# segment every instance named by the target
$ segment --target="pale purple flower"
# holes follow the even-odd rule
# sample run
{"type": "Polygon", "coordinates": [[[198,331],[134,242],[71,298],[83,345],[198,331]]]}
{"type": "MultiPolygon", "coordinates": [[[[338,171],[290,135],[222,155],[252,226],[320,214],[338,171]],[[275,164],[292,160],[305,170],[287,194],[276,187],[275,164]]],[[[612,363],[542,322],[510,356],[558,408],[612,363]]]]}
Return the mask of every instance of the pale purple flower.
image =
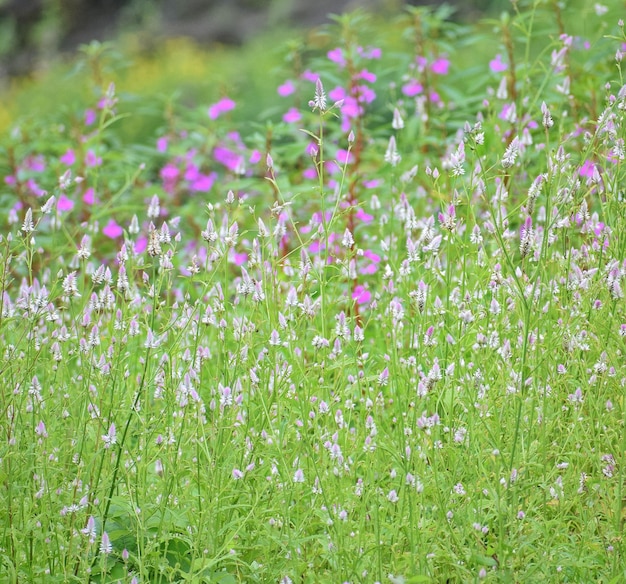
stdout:
{"type": "Polygon", "coordinates": [[[106,434],[102,435],[101,437],[104,443],[104,446],[107,450],[117,442],[116,435],[116,428],[114,423],[111,424],[106,434]]]}
{"type": "Polygon", "coordinates": [[[114,550],[108,534],[107,531],[103,532],[101,537],[100,552],[101,554],[106,555],[110,554],[114,550]]]}

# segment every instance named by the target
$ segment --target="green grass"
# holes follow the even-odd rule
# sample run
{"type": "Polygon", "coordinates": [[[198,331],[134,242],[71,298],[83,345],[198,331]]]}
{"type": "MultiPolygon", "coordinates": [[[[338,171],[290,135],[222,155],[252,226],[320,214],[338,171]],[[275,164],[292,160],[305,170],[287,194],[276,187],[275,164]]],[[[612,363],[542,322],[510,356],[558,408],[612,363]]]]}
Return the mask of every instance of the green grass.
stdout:
{"type": "MultiPolygon", "coordinates": [[[[154,70],[122,82],[97,44],[89,48],[73,89],[76,106],[18,120],[0,149],[0,234],[0,429],[0,577],[9,582],[620,582],[624,580],[625,348],[626,211],[623,188],[626,93],[617,54],[626,41],[616,1],[607,14],[579,13],[540,1],[516,4],[500,21],[460,27],[441,20],[444,15],[413,8],[387,29],[363,14],[344,15],[330,28],[273,52],[286,57],[284,70],[249,67],[251,84],[224,84],[208,98],[158,97],[138,87],[165,87],[154,70]],[[498,73],[488,66],[498,53],[509,68],[498,73]],[[294,92],[279,96],[276,87],[291,79],[294,92]]],[[[185,76],[174,55],[163,52],[163,68],[185,76]]],[[[198,64],[186,45],[180,49],[192,72],[198,64]]]]}

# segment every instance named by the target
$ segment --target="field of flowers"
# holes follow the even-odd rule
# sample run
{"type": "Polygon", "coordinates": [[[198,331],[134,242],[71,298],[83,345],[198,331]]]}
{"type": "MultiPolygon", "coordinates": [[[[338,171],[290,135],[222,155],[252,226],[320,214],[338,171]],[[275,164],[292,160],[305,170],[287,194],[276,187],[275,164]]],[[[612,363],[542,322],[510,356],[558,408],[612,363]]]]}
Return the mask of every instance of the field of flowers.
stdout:
{"type": "Polygon", "coordinates": [[[626,146],[626,91],[621,60],[626,51],[622,1],[599,4],[518,0],[503,17],[470,27],[449,23],[446,12],[412,8],[385,26],[363,13],[339,16],[331,27],[285,47],[283,68],[261,72],[274,94],[270,105],[243,85],[221,83],[208,103],[133,95],[110,82],[101,45],[86,48],[92,103],[85,109],[62,108],[13,122],[0,148],[0,581],[13,583],[320,582],[380,583],[555,582],[626,582],[626,302],[626,146]],[[154,136],[141,125],[142,111],[160,112],[154,136]]]}

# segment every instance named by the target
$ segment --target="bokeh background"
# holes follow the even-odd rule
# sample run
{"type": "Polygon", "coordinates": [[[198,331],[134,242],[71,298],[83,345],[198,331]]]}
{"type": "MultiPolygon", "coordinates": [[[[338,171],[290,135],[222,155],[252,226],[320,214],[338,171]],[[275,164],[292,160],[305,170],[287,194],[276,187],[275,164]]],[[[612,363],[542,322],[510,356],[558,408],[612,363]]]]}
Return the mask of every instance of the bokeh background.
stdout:
{"type": "MultiPolygon", "coordinates": [[[[324,23],[330,13],[339,13],[361,7],[379,12],[382,17],[391,17],[406,4],[421,5],[442,5],[440,0],[421,1],[417,0],[0,0],[0,78],[20,76],[93,40],[103,41],[115,39],[124,34],[134,34],[142,45],[151,45],[175,37],[188,37],[204,44],[240,45],[260,34],[274,29],[297,28],[307,29],[324,23]]],[[[511,3],[507,0],[449,0],[445,3],[454,7],[454,18],[461,20],[472,20],[490,11],[496,11],[511,3]]]]}

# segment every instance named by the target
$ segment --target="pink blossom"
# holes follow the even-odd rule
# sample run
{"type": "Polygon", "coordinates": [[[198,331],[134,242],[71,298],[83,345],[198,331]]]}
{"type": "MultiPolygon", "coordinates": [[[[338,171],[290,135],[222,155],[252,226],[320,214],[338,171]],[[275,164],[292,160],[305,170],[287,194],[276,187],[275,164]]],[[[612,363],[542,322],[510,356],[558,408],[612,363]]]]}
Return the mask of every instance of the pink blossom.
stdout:
{"type": "Polygon", "coordinates": [[[362,207],[359,207],[356,213],[355,212],[355,217],[364,223],[369,223],[373,221],[374,217],[371,215],[365,212],[362,207]]]}
{"type": "Polygon", "coordinates": [[[45,169],[45,159],[41,156],[28,156],[24,162],[24,166],[25,168],[34,172],[43,172],[45,169]]]}
{"type": "Polygon", "coordinates": [[[302,117],[300,113],[297,108],[292,107],[284,114],[282,119],[286,123],[295,123],[300,121],[302,117]]]}
{"type": "Polygon", "coordinates": [[[356,301],[358,305],[359,304],[367,304],[371,299],[371,294],[363,285],[359,285],[355,287],[355,288],[352,294],[352,299],[356,301]]]}
{"type": "Polygon", "coordinates": [[[411,80],[402,87],[402,93],[408,97],[412,97],[419,94],[423,92],[423,86],[415,79],[411,80]]]}
{"type": "Polygon", "coordinates": [[[294,93],[296,89],[295,85],[292,80],[288,80],[277,88],[277,92],[280,96],[285,97],[290,95],[294,93]]]}
{"type": "Polygon", "coordinates": [[[376,97],[375,91],[369,87],[362,85],[357,87],[358,93],[358,101],[362,103],[370,103],[374,101],[376,97]]]}
{"type": "Polygon", "coordinates": [[[140,254],[146,250],[148,242],[146,236],[142,236],[137,239],[137,240],[134,247],[134,250],[136,254],[140,254]]]}
{"type": "Polygon", "coordinates": [[[84,122],[86,126],[90,126],[95,122],[96,118],[96,114],[95,110],[91,109],[88,109],[85,111],[84,122]]]}
{"type": "Polygon", "coordinates": [[[304,80],[309,81],[315,84],[320,77],[319,73],[313,72],[307,69],[302,73],[301,78],[304,80]]]}
{"type": "Polygon", "coordinates": [[[369,258],[372,262],[376,263],[380,263],[381,259],[379,255],[375,253],[370,250],[365,250],[364,253],[364,257],[369,258]]]}
{"type": "Polygon", "coordinates": [[[63,192],[58,199],[57,205],[57,209],[62,212],[71,211],[74,206],[74,202],[69,199],[63,192]]]}
{"type": "Polygon", "coordinates": [[[376,74],[375,74],[371,72],[366,69],[363,69],[358,75],[360,78],[368,82],[373,83],[375,82],[377,78],[376,74]]]}
{"type": "Polygon", "coordinates": [[[26,185],[28,188],[35,196],[40,197],[48,193],[40,187],[37,182],[33,179],[29,179],[26,183],[26,185]]]}
{"type": "Polygon", "coordinates": [[[250,157],[249,158],[249,163],[252,164],[256,164],[260,161],[262,156],[260,151],[255,149],[251,153],[250,157]]]}
{"type": "Polygon", "coordinates": [[[342,114],[347,118],[355,118],[362,114],[363,110],[354,97],[348,96],[344,100],[341,110],[342,114]]]}
{"type": "Polygon", "coordinates": [[[360,274],[369,275],[375,274],[378,270],[378,269],[377,265],[373,263],[370,263],[359,269],[360,274]]]}
{"type": "Polygon", "coordinates": [[[97,156],[94,151],[90,149],[86,152],[85,161],[86,166],[91,167],[100,166],[102,163],[102,158],[97,156]]]}
{"type": "Polygon", "coordinates": [[[319,177],[315,168],[309,168],[304,170],[302,174],[303,178],[311,180],[315,180],[319,177]]]}
{"type": "Polygon", "coordinates": [[[329,91],[328,94],[329,99],[333,101],[337,101],[341,100],[345,98],[347,94],[345,89],[341,86],[336,86],[336,87],[329,91]]]}
{"type": "Polygon", "coordinates": [[[233,251],[231,255],[231,260],[235,265],[240,266],[244,264],[245,264],[248,259],[248,255],[245,253],[238,253],[233,251]]]}
{"type": "Polygon", "coordinates": [[[82,199],[86,204],[91,205],[95,204],[95,193],[94,189],[90,187],[90,188],[87,189],[83,195],[82,199]]]}
{"type": "Polygon", "coordinates": [[[168,139],[165,137],[161,137],[157,139],[156,147],[158,152],[162,153],[166,152],[168,145],[168,139]]]}
{"type": "Polygon", "coordinates": [[[231,98],[225,97],[210,106],[208,112],[209,118],[213,120],[217,119],[221,114],[225,113],[234,109],[236,104],[231,98]]]}
{"type": "Polygon", "coordinates": [[[370,189],[379,187],[383,182],[382,179],[374,179],[372,180],[368,180],[363,182],[363,186],[366,188],[370,189]]]}
{"type": "Polygon", "coordinates": [[[594,173],[595,166],[591,160],[587,159],[584,163],[579,170],[579,175],[585,177],[592,177],[594,173]]]}
{"type": "Polygon", "coordinates": [[[368,47],[366,50],[359,46],[357,49],[358,54],[366,59],[380,59],[382,55],[382,50],[377,47],[368,47]]]}
{"type": "Polygon", "coordinates": [[[8,175],[4,177],[4,180],[5,184],[9,185],[13,185],[16,184],[16,180],[15,176],[11,175],[8,175]]]}
{"type": "Polygon", "coordinates": [[[122,235],[123,231],[122,227],[117,224],[114,219],[110,219],[106,226],[102,230],[103,234],[112,239],[114,239],[122,235]]]}
{"type": "Polygon", "coordinates": [[[327,58],[331,61],[337,63],[340,67],[344,67],[346,63],[343,53],[342,48],[336,48],[327,52],[327,58]]]}
{"type": "Polygon", "coordinates": [[[210,191],[217,177],[217,173],[213,172],[208,175],[198,173],[197,177],[191,182],[190,186],[190,190],[200,192],[206,192],[210,191]]]}
{"type": "Polygon", "coordinates": [[[502,58],[500,54],[497,54],[494,59],[490,61],[489,66],[491,71],[495,73],[499,73],[504,71],[509,67],[506,63],[502,61],[502,58]]]}
{"type": "Polygon", "coordinates": [[[354,158],[353,154],[343,149],[339,149],[337,152],[336,157],[337,161],[341,164],[348,164],[353,162],[354,158]]]}
{"type": "Polygon", "coordinates": [[[447,58],[437,58],[431,65],[431,69],[435,74],[440,75],[447,75],[449,70],[450,62],[447,58]]]}
{"type": "Polygon", "coordinates": [[[213,152],[214,159],[218,162],[223,165],[230,170],[233,171],[240,165],[241,161],[241,156],[237,153],[225,147],[217,146],[213,152]]]}
{"type": "Polygon", "coordinates": [[[60,158],[60,162],[68,166],[69,166],[73,165],[76,159],[74,151],[72,149],[68,149],[60,158]]]}

